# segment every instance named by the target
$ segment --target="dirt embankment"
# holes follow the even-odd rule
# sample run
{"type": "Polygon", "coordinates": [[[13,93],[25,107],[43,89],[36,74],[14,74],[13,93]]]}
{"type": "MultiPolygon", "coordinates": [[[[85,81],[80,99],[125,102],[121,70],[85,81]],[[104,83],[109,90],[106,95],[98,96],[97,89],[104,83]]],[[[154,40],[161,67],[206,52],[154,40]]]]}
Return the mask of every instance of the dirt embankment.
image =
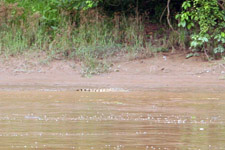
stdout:
{"type": "Polygon", "coordinates": [[[46,65],[42,65],[37,61],[31,60],[11,59],[8,61],[0,63],[0,90],[33,90],[38,89],[61,90],[65,89],[69,90],[73,90],[77,88],[106,88],[111,87],[120,88],[124,88],[132,90],[153,90],[157,89],[166,90],[183,90],[181,91],[190,90],[218,91],[222,92],[225,91],[225,63],[221,61],[206,62],[200,58],[194,57],[196,58],[185,59],[184,55],[159,55],[155,57],[147,59],[120,62],[113,65],[110,73],[106,73],[99,75],[93,76],[89,78],[85,78],[81,76],[81,65],[72,61],[53,61],[46,65]]]}

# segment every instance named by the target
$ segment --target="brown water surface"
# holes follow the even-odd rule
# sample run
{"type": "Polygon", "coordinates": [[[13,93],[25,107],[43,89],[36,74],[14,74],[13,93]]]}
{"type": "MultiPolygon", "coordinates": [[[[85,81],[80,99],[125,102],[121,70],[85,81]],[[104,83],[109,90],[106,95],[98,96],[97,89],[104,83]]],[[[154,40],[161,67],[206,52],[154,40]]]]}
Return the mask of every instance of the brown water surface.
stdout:
{"type": "Polygon", "coordinates": [[[22,92],[17,92],[0,92],[0,149],[30,149],[34,148],[41,149],[76,149],[85,150],[94,149],[98,150],[103,149],[148,150],[215,150],[225,150],[225,93],[200,93],[158,92],[139,92],[117,93],[99,93],[65,92],[40,92],[36,91],[22,92]]]}

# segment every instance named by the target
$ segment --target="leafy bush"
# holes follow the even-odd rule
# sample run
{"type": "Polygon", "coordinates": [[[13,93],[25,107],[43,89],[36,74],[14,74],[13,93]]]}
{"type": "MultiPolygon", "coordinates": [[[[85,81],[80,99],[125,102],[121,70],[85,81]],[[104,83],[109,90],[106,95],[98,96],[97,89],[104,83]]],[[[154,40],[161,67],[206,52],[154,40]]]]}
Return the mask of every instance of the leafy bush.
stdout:
{"type": "Polygon", "coordinates": [[[224,51],[225,37],[225,15],[224,4],[221,3],[217,0],[187,0],[182,4],[183,11],[175,17],[180,21],[178,25],[178,26],[185,27],[190,30],[192,34],[191,37],[192,41],[190,45],[195,50],[199,50],[204,51],[207,56],[208,52],[210,54],[214,54],[221,53],[221,55],[224,51]]]}
{"type": "Polygon", "coordinates": [[[5,2],[18,5],[18,6],[23,8],[24,9],[23,20],[25,20],[31,15],[35,13],[39,13],[41,16],[40,23],[46,27],[49,27],[54,29],[58,27],[58,25],[62,22],[65,16],[69,16],[67,12],[66,14],[66,11],[79,10],[83,9],[86,10],[89,8],[91,8],[97,6],[98,1],[86,0],[5,0],[5,2]]]}

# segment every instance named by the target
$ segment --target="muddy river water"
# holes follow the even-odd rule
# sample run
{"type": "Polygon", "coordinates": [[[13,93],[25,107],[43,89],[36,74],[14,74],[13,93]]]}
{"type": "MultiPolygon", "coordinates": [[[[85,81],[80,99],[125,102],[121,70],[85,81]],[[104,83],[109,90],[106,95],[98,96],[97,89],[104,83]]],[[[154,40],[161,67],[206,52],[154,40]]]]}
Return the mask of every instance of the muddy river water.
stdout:
{"type": "Polygon", "coordinates": [[[0,92],[0,149],[47,149],[72,149],[89,150],[93,149],[97,150],[106,149],[118,150],[122,149],[127,150],[210,150],[225,150],[225,93],[175,92],[138,92],[116,93],[99,93],[77,92],[46,92],[36,91],[18,92],[12,91],[10,92],[0,92]]]}

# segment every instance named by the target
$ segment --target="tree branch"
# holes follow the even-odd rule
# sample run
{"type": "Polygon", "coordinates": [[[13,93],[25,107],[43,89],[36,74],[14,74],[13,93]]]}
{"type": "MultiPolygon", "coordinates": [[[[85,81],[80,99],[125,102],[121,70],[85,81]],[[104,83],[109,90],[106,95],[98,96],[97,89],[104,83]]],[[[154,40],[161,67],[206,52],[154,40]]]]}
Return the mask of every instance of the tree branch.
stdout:
{"type": "Polygon", "coordinates": [[[160,17],[160,24],[162,21],[162,19],[167,9],[167,8],[166,6],[162,13],[160,17]]]}
{"type": "Polygon", "coordinates": [[[218,0],[218,5],[222,8],[220,9],[225,10],[224,4],[225,2],[224,0],[218,0]],[[222,3],[223,4],[220,3],[221,1],[222,3]]]}
{"type": "Polygon", "coordinates": [[[174,31],[174,29],[170,22],[170,6],[169,8],[170,4],[170,1],[172,0],[167,0],[167,21],[170,28],[174,31]]]}

